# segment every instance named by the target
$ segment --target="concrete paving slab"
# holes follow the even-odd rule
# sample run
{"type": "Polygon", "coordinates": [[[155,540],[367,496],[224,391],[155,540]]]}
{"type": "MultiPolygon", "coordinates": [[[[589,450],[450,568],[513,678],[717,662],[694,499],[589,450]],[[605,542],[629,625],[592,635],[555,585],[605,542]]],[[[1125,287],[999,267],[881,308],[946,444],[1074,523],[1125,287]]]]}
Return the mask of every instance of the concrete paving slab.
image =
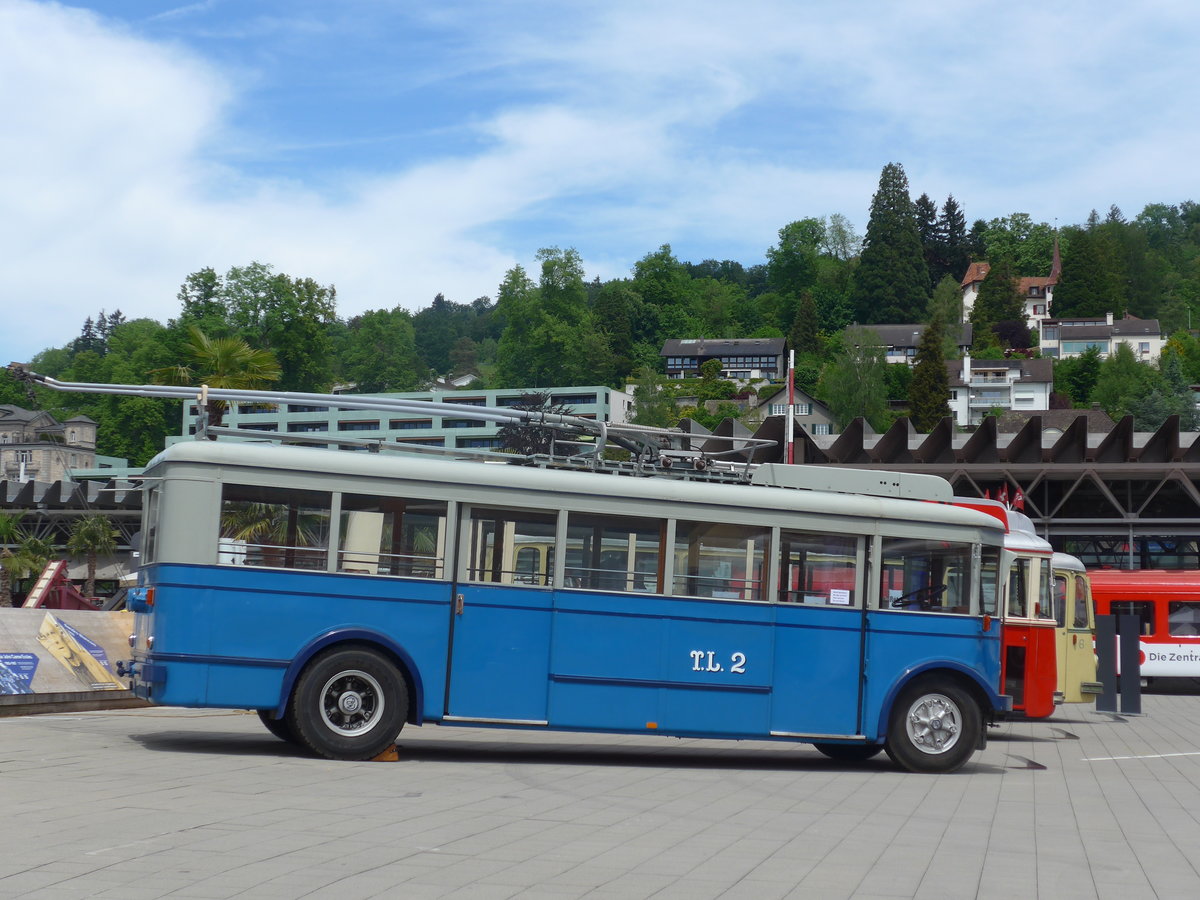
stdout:
{"type": "Polygon", "coordinates": [[[882,756],[861,764],[835,763],[803,745],[435,727],[404,731],[397,763],[337,763],[311,758],[266,733],[254,715],[238,711],[122,710],[0,719],[0,812],[7,827],[0,856],[0,898],[210,898],[555,897],[899,898],[1179,898],[1195,896],[1200,874],[1200,695],[1147,694],[1142,718],[1106,716],[1071,707],[1045,722],[1012,722],[993,729],[989,747],[961,772],[943,777],[900,773],[882,756]]]}

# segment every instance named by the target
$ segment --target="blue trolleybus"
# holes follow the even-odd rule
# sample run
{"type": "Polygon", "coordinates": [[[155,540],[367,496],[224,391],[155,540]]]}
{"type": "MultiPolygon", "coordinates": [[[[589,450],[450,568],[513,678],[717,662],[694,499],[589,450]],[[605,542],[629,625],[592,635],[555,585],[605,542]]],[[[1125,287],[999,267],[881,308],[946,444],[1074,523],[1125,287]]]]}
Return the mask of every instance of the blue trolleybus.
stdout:
{"type": "Polygon", "coordinates": [[[764,465],[745,483],[722,483],[510,464],[232,442],[195,441],[169,447],[146,468],[142,581],[129,602],[137,614],[132,659],[122,662],[137,695],[163,705],[256,709],[270,732],[330,759],[370,759],[392,745],[403,725],[437,724],[804,742],[835,759],[866,759],[883,750],[902,768],[922,772],[955,771],[985,742],[986,724],[1012,704],[1000,693],[1000,623],[993,621],[1003,527],[992,515],[942,502],[914,499],[925,476],[764,465]]]}

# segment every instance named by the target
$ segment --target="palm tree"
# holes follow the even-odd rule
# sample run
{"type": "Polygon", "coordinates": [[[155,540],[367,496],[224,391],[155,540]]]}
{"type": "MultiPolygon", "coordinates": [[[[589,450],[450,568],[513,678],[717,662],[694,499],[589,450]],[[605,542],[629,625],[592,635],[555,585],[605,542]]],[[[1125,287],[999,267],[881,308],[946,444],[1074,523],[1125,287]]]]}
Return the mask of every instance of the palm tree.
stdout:
{"type": "Polygon", "coordinates": [[[74,554],[87,556],[87,574],[84,593],[88,597],[95,597],[95,581],[97,558],[99,554],[110,555],[115,552],[118,533],[107,518],[99,513],[78,518],[72,526],[66,549],[74,554]]]}
{"type": "Polygon", "coordinates": [[[25,536],[19,524],[22,517],[18,514],[0,514],[0,606],[12,607],[12,582],[14,577],[21,577],[23,566],[17,553],[12,552],[11,546],[19,545],[25,536]]]}
{"type": "MultiPolygon", "coordinates": [[[[281,378],[281,369],[272,351],[251,348],[244,340],[235,337],[209,338],[194,324],[189,329],[189,340],[184,350],[189,363],[150,371],[153,383],[177,385],[207,385],[212,388],[231,389],[261,389],[281,378]]],[[[222,422],[227,403],[219,400],[209,400],[206,405],[209,425],[219,426],[222,422]]]]}

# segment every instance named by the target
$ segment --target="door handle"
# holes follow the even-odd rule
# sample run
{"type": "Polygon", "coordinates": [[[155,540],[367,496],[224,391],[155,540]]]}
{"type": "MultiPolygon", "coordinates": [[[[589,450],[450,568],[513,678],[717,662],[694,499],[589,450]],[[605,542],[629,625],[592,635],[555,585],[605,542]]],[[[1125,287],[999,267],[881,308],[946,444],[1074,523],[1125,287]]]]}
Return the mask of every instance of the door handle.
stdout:
{"type": "Polygon", "coordinates": [[[461,593],[457,593],[455,599],[455,610],[454,608],[455,615],[462,615],[464,607],[464,595],[461,593]]]}

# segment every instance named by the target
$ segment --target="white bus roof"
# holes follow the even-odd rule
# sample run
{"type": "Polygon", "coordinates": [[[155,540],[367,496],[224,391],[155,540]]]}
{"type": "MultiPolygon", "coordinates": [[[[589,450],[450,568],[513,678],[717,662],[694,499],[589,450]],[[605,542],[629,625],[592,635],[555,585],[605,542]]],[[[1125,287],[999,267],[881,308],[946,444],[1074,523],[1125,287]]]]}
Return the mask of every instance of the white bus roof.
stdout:
{"type": "MultiPolygon", "coordinates": [[[[398,481],[441,483],[463,488],[520,490],[641,501],[735,507],[754,510],[791,510],[918,523],[930,521],[1002,532],[1002,523],[989,514],[945,503],[934,503],[867,494],[791,489],[748,484],[685,481],[667,477],[644,477],[540,468],[532,466],[453,460],[415,456],[342,451],[241,442],[197,441],[174,444],[152,459],[144,472],[149,479],[162,474],[163,467],[194,464],[257,468],[304,474],[393,479],[398,481]]],[[[480,494],[475,502],[488,503],[487,494],[480,494]]]]}

